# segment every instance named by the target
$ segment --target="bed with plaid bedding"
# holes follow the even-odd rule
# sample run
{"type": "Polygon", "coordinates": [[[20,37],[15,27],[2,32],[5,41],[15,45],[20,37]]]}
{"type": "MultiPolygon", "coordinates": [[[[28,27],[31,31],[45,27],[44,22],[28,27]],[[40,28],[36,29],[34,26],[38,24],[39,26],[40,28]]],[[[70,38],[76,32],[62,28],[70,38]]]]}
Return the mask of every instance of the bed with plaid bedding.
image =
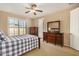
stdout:
{"type": "Polygon", "coordinates": [[[39,47],[39,42],[37,41],[39,41],[37,36],[29,35],[25,35],[21,36],[16,36],[8,37],[6,41],[4,41],[0,42],[0,56],[16,56],[19,55],[17,56],[21,55],[26,52],[31,51],[31,50],[39,47]]]}

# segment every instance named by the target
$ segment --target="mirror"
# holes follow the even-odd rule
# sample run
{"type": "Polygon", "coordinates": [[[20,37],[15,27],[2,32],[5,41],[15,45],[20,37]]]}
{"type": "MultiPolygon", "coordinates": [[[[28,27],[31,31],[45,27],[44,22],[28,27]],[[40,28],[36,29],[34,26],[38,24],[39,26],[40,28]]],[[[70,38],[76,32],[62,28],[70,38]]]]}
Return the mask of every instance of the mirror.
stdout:
{"type": "Polygon", "coordinates": [[[50,21],[52,22],[48,22],[47,25],[47,31],[50,32],[59,33],[60,31],[60,21],[50,21]]]}

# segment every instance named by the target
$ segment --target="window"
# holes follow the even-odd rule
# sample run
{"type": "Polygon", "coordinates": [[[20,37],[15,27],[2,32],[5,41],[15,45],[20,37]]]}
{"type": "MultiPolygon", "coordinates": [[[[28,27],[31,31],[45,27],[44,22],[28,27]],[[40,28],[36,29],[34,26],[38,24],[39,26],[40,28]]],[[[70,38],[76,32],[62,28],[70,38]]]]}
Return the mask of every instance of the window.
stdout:
{"type": "Polygon", "coordinates": [[[9,17],[8,20],[8,32],[9,36],[19,35],[23,35],[26,34],[26,21],[24,20],[19,20],[16,18],[9,17]]]}

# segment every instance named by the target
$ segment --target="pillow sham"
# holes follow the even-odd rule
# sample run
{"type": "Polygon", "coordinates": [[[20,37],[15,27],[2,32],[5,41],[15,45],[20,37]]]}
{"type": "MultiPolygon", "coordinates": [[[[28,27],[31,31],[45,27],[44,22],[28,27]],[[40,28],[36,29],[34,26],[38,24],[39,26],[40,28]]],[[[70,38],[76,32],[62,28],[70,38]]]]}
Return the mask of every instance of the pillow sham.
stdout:
{"type": "Polygon", "coordinates": [[[4,33],[2,33],[4,32],[0,30],[0,40],[3,40],[1,41],[6,40],[6,37],[4,33]]]}

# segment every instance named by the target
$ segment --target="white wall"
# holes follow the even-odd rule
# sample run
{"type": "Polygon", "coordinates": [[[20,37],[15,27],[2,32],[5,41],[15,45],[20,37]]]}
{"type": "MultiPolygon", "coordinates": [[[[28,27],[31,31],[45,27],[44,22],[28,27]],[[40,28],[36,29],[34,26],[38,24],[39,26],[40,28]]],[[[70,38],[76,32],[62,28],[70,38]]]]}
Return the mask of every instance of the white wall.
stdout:
{"type": "Polygon", "coordinates": [[[38,18],[38,36],[43,39],[43,22],[44,18],[40,18],[39,20],[38,18]]]}

